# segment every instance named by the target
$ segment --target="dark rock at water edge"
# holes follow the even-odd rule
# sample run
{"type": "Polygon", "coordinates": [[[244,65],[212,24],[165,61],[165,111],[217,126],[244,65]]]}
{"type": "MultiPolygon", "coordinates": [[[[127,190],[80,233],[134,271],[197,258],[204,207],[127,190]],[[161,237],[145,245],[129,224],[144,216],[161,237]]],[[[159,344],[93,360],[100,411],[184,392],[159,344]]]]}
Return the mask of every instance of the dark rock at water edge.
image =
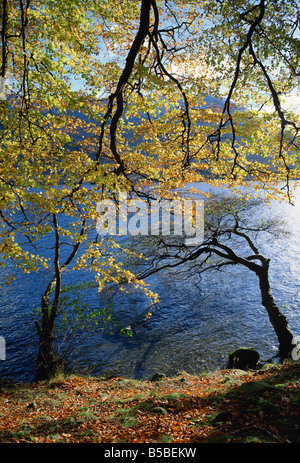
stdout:
{"type": "Polygon", "coordinates": [[[229,358],[228,367],[231,368],[243,369],[241,370],[257,368],[258,364],[258,361],[260,357],[259,353],[253,348],[242,347],[237,349],[229,354],[229,358]]]}
{"type": "Polygon", "coordinates": [[[151,377],[150,381],[152,382],[161,381],[166,379],[166,375],[162,373],[156,373],[151,377]]]}
{"type": "Polygon", "coordinates": [[[11,389],[16,387],[15,383],[14,382],[11,378],[0,378],[0,392],[3,389],[11,389]]]}

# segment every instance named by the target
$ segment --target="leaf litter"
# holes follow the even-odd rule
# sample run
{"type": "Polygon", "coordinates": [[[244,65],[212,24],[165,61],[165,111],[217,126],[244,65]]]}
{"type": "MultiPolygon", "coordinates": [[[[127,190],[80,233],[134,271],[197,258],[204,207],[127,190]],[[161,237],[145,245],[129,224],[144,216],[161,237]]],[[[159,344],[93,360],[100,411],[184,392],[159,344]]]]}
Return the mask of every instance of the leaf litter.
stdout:
{"type": "Polygon", "coordinates": [[[218,442],[281,443],[300,442],[300,362],[288,362],[282,365],[273,365],[266,369],[246,371],[240,370],[222,370],[197,376],[181,372],[171,379],[161,375],[158,380],[137,380],[121,377],[99,378],[72,375],[55,379],[49,382],[11,384],[5,380],[0,380],[0,443],[121,443],[195,443],[218,442]]]}

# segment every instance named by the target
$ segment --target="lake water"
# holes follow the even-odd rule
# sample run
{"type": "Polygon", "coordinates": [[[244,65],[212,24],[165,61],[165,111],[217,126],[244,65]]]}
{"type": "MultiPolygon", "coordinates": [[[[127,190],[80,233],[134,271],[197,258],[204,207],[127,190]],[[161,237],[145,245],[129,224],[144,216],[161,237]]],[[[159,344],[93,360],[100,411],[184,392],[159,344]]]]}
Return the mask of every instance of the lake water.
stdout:
{"type": "MultiPolygon", "coordinates": [[[[150,303],[139,293],[126,294],[116,293],[113,297],[113,314],[121,326],[131,326],[133,337],[98,332],[74,346],[69,362],[77,372],[88,372],[95,375],[117,375],[147,379],[158,371],[170,376],[181,370],[196,374],[201,372],[222,368],[226,365],[229,351],[241,346],[255,347],[259,352],[263,362],[277,353],[277,339],[261,301],[257,277],[246,269],[228,269],[216,274],[206,274],[199,285],[193,278],[183,281],[172,279],[167,272],[151,277],[152,289],[160,295],[160,302],[152,311],[152,317],[145,319],[150,303]]],[[[6,340],[6,360],[0,360],[0,377],[9,377],[17,381],[31,381],[34,376],[34,360],[37,350],[36,340],[32,333],[32,309],[39,306],[42,293],[49,281],[49,275],[46,271],[25,275],[9,267],[0,269],[1,276],[0,281],[0,335],[6,340]],[[9,286],[5,282],[5,277],[12,272],[17,277],[9,286]]],[[[295,336],[300,336],[300,316],[299,303],[300,281],[300,191],[298,191],[295,206],[276,203],[266,214],[280,215],[286,220],[292,232],[292,237],[275,240],[267,235],[260,243],[260,252],[271,258],[270,279],[274,297],[277,303],[283,310],[295,336]]],[[[106,302],[96,287],[87,289],[83,294],[85,301],[94,307],[102,308],[106,302]]],[[[75,275],[70,272],[65,275],[65,283],[75,283],[75,275]]],[[[84,273],[81,277],[90,280],[92,275],[84,273]]]]}

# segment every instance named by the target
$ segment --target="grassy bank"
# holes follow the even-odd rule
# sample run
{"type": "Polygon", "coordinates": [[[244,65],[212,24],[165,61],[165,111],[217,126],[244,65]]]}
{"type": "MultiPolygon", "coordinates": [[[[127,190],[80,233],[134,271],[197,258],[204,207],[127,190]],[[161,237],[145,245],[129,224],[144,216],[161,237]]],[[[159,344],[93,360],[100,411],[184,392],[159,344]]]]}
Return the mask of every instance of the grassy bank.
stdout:
{"type": "Polygon", "coordinates": [[[0,443],[19,443],[23,442],[40,443],[90,443],[95,442],[115,443],[119,442],[136,443],[149,442],[153,443],[260,442],[276,443],[281,442],[300,442],[300,362],[292,362],[256,371],[226,370],[195,376],[183,372],[172,378],[167,378],[162,375],[151,381],[140,381],[118,377],[102,378],[74,376],[57,378],[50,382],[12,385],[9,381],[0,380],[0,443]]]}

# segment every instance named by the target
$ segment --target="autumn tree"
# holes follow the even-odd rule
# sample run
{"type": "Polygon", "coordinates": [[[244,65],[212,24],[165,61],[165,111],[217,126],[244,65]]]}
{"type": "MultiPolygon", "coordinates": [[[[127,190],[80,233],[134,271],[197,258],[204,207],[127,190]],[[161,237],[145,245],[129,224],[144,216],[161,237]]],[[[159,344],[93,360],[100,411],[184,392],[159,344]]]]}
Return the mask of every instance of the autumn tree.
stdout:
{"type": "MultiPolygon", "coordinates": [[[[261,301],[267,312],[271,324],[277,336],[279,345],[279,355],[281,359],[290,358],[295,345],[294,338],[284,314],[277,305],[273,297],[269,279],[270,259],[261,253],[256,242],[263,235],[269,235],[272,239],[285,236],[288,240],[288,232],[281,218],[261,219],[256,218],[265,202],[263,199],[253,199],[247,200],[234,196],[223,196],[210,198],[205,207],[205,232],[203,242],[195,246],[186,245],[186,236],[162,236],[145,238],[140,244],[132,237],[134,248],[139,247],[147,260],[139,263],[138,261],[133,264],[138,268],[144,267],[144,271],[140,271],[140,277],[145,279],[151,275],[167,270],[173,272],[178,279],[181,275],[183,280],[192,276],[200,278],[204,272],[219,272],[228,266],[244,267],[255,274],[258,278],[258,286],[261,296],[261,301]]],[[[246,285],[243,290],[247,291],[246,285]]]]}
{"type": "Polygon", "coordinates": [[[151,298],[156,298],[150,288],[116,258],[115,249],[119,246],[112,237],[95,236],[92,232],[98,217],[97,204],[104,199],[113,199],[118,207],[118,192],[124,191],[131,195],[146,198],[172,198],[191,182],[204,182],[214,186],[222,184],[236,192],[240,185],[265,189],[270,197],[286,197],[292,201],[292,180],[298,178],[298,148],[299,116],[283,109],[282,98],[297,88],[299,72],[299,8],[296,0],[260,0],[253,3],[220,1],[148,0],[119,2],[87,0],[84,5],[76,0],[3,0],[1,6],[1,60],[0,75],[8,84],[8,99],[0,101],[1,123],[0,212],[1,216],[0,247],[2,266],[8,258],[26,272],[52,267],[53,274],[48,287],[42,290],[42,319],[36,323],[41,346],[50,352],[52,348],[52,333],[62,286],[61,280],[64,268],[86,269],[96,275],[100,290],[109,281],[127,281],[141,288],[151,298]],[[38,243],[45,235],[53,236],[53,258],[48,261],[38,243]],[[62,239],[68,240],[69,256],[62,263],[59,254],[62,239]],[[55,293],[54,301],[49,305],[49,288],[55,293]],[[277,186],[284,179],[285,191],[277,186]],[[268,102],[272,111],[263,111],[268,102]],[[67,225],[60,217],[68,217],[67,225]],[[30,253],[22,243],[30,245],[30,253]]]}

